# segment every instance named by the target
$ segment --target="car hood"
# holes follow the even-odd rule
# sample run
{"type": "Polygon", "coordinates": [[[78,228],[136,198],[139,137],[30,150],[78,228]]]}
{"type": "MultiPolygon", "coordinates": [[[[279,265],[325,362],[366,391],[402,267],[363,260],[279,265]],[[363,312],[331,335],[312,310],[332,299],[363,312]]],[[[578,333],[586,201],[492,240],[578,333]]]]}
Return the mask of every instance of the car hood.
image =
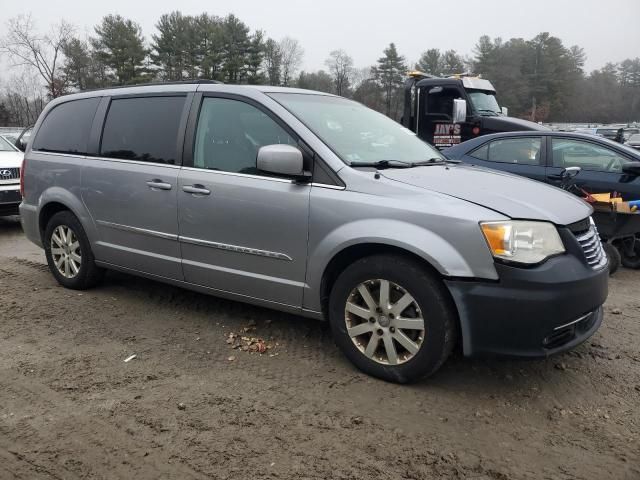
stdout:
{"type": "Polygon", "coordinates": [[[576,196],[554,187],[519,176],[468,165],[435,165],[403,169],[390,169],[380,172],[385,178],[444,194],[488,208],[511,218],[549,221],[559,225],[567,225],[583,219],[592,213],[592,207],[576,196]]]}
{"type": "Polygon", "coordinates": [[[518,131],[526,130],[527,131],[546,131],[550,130],[548,127],[529,121],[512,117],[504,116],[486,116],[481,118],[482,126],[486,133],[495,132],[518,131]]]}
{"type": "Polygon", "coordinates": [[[12,168],[21,167],[21,163],[23,158],[23,152],[0,152],[0,169],[5,168],[12,168]]]}

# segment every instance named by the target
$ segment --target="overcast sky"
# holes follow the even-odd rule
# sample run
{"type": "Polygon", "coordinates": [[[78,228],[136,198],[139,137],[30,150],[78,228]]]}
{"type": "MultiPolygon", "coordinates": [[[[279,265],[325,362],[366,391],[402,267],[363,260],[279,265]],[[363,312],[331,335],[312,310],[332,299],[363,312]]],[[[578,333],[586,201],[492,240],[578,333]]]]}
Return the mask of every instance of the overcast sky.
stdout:
{"type": "Polygon", "coordinates": [[[514,37],[530,38],[544,30],[561,38],[565,46],[580,45],[587,53],[587,71],[599,68],[609,61],[617,62],[626,58],[640,56],[640,0],[456,0],[417,0],[412,1],[398,0],[214,0],[209,2],[188,0],[175,1],[113,0],[94,2],[86,0],[64,0],[58,3],[47,0],[3,1],[0,19],[31,12],[40,30],[63,18],[79,26],[81,32],[91,34],[96,23],[106,14],[116,13],[139,22],[148,41],[155,30],[154,25],[160,15],[178,9],[185,14],[198,14],[204,11],[221,17],[233,12],[252,29],[263,29],[268,36],[277,39],[287,35],[298,39],[305,49],[304,68],[310,70],[321,69],[329,51],[339,48],[346,50],[360,67],[373,64],[390,42],[395,42],[400,52],[414,63],[427,48],[454,49],[464,55],[471,54],[474,45],[482,34],[508,39],[514,37]]]}

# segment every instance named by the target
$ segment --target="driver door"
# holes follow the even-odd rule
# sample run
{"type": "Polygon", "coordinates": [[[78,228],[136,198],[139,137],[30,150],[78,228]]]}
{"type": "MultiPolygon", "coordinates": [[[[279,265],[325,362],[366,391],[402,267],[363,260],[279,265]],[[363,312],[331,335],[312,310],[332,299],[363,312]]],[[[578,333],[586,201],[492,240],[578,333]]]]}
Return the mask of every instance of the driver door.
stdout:
{"type": "Polygon", "coordinates": [[[559,185],[558,177],[564,168],[571,167],[580,167],[581,171],[577,175],[574,180],[575,185],[589,193],[598,193],[619,192],[625,201],[640,199],[640,177],[627,175],[622,172],[622,165],[632,160],[612,148],[586,140],[560,137],[551,137],[550,160],[547,170],[547,176],[550,182],[559,185]]]}

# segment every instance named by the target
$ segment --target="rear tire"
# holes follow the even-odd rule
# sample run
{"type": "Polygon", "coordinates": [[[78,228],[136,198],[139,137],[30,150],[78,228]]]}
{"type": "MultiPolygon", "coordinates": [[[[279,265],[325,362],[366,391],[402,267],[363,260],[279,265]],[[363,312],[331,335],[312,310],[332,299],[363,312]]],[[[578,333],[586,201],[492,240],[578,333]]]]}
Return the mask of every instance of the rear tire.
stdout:
{"type": "Polygon", "coordinates": [[[60,284],[66,288],[78,290],[83,290],[93,287],[101,281],[104,275],[104,270],[96,266],[94,257],[86,234],[80,222],[74,214],[69,211],[62,211],[55,214],[48,222],[45,231],[43,241],[47,263],[53,275],[60,284]]]}
{"type": "Polygon", "coordinates": [[[457,317],[454,305],[440,279],[413,259],[400,255],[374,255],[358,260],[349,266],[339,275],[332,288],[329,301],[329,319],[335,341],[338,346],[354,365],[367,374],[389,381],[399,383],[411,382],[433,374],[449,357],[457,338],[457,317]]]}

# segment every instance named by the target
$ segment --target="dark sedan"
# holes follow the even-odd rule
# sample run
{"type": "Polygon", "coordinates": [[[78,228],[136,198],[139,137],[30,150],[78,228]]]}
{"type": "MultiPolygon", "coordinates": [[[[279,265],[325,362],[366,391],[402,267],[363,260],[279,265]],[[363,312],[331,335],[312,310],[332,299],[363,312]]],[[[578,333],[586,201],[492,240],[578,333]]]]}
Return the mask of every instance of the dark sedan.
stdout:
{"type": "Polygon", "coordinates": [[[517,174],[558,186],[560,185],[560,173],[567,167],[580,167],[581,171],[575,178],[576,185],[591,193],[617,192],[621,194],[624,200],[640,200],[640,152],[628,147],[601,137],[575,133],[551,132],[508,132],[481,136],[442,151],[449,159],[456,159],[468,163],[517,174]]]}

